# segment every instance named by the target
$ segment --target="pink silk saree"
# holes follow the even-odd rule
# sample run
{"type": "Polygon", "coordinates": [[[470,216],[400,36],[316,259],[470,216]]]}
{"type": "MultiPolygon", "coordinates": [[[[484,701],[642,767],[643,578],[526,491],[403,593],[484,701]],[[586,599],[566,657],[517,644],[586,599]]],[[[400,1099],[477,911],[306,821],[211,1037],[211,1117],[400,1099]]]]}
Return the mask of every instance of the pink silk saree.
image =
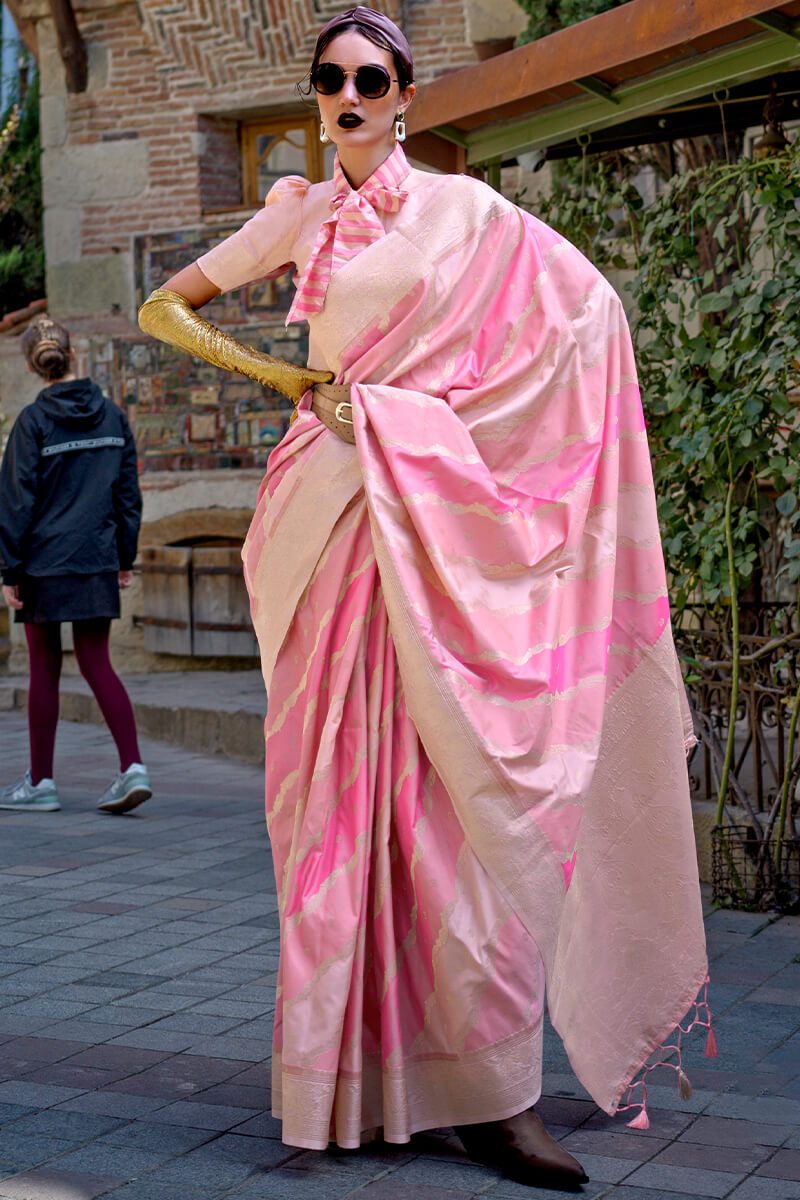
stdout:
{"type": "MultiPolygon", "coordinates": [[[[476,181],[410,171],[400,212],[382,218],[386,233],[333,273],[322,311],[311,317],[311,361],[352,386],[356,447],[338,441],[301,402],[299,418],[273,453],[243,555],[268,694],[266,792],[282,922],[272,1101],[290,1144],[356,1146],[362,1129],[382,1124],[387,1140],[403,1141],[417,1129],[506,1117],[538,1099],[543,995],[578,1078],[602,1108],[613,1114],[633,1077],[689,1008],[707,972],[685,756],[693,737],[672,640],[648,449],[629,336],[620,302],[602,276],[562,237],[476,181]]],[[[282,216],[282,244],[243,268],[240,245],[202,268],[228,288],[292,260],[303,269],[333,186],[291,182],[298,216],[282,216]]]]}

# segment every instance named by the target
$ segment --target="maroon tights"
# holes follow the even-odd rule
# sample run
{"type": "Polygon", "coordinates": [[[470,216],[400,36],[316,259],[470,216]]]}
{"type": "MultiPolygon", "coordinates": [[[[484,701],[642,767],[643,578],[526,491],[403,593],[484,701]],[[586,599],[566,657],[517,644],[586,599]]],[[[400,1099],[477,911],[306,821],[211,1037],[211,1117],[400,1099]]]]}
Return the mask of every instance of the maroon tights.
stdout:
{"type": "MultiPolygon", "coordinates": [[[[25,623],[30,663],[30,684],[28,700],[28,711],[32,781],[35,785],[43,778],[52,778],[55,740],[59,708],[59,684],[62,662],[60,623],[25,623]]],[[[118,749],[121,771],[140,760],[134,714],[128,695],[121,681],[112,668],[109,656],[110,621],[106,618],[72,622],[75,655],[81,673],[90,686],[118,749]]]]}

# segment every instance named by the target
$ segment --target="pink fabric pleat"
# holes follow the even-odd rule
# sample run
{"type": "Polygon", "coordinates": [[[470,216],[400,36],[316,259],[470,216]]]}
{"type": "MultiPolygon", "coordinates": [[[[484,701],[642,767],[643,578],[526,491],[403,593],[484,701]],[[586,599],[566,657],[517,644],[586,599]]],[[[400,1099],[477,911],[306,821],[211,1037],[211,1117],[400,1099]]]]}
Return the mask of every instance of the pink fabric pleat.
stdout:
{"type": "Polygon", "coordinates": [[[302,602],[303,619],[294,622],[279,654],[271,681],[267,737],[267,816],[280,901],[282,941],[273,1061],[273,1110],[283,1121],[285,1142],[320,1149],[333,1137],[342,1147],[358,1146],[362,1129],[383,1125],[385,1139],[403,1143],[415,1130],[510,1115],[536,1100],[540,1091],[543,972],[535,944],[469,849],[451,802],[407,714],[373,550],[363,493],[340,519],[302,602]]]}

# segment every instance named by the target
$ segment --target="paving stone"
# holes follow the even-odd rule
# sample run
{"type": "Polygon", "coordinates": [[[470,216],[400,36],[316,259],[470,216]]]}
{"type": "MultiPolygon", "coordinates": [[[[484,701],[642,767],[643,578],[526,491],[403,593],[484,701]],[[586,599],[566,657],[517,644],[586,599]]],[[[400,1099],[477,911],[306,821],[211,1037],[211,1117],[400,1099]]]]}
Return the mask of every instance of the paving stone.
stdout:
{"type": "Polygon", "coordinates": [[[681,1193],[659,1189],[641,1188],[635,1188],[623,1185],[603,1194],[608,1196],[610,1200],[687,1200],[686,1193],[681,1193]]]}
{"type": "Polygon", "coordinates": [[[645,1187],[677,1190],[694,1197],[725,1197],[738,1181],[745,1177],[743,1172],[738,1175],[726,1172],[706,1170],[670,1165],[656,1165],[649,1163],[637,1168],[626,1180],[627,1185],[633,1187],[645,1187]]]}
{"type": "Polygon", "coordinates": [[[195,1128],[224,1131],[239,1125],[258,1114],[256,1110],[227,1106],[179,1101],[168,1105],[153,1113],[151,1120],[159,1122],[163,1121],[168,1124],[185,1125],[195,1128]]]}
{"type": "Polygon", "coordinates": [[[98,1092],[77,1096],[66,1104],[60,1105],[54,1110],[59,1112],[65,1110],[91,1114],[109,1115],[122,1118],[132,1118],[151,1113],[164,1106],[166,1102],[163,1098],[127,1095],[104,1089],[98,1092]]]}
{"type": "Polygon", "coordinates": [[[114,1082],[123,1074],[84,1067],[74,1067],[66,1063],[57,1063],[42,1067],[38,1065],[36,1070],[26,1072],[24,1077],[27,1082],[42,1083],[75,1088],[85,1091],[99,1088],[114,1082]]]}
{"type": "Polygon", "coordinates": [[[92,1044],[102,1042],[123,1034],[128,1031],[125,1026],[103,1024],[93,1021],[72,1020],[63,1022],[45,1023],[41,1031],[54,1038],[77,1039],[88,1041],[92,1044]]]}
{"type": "Polygon", "coordinates": [[[259,1114],[239,1124],[234,1127],[237,1134],[261,1138],[274,1138],[280,1140],[282,1132],[282,1123],[268,1113],[259,1113],[259,1114]]]}
{"type": "Polygon", "coordinates": [[[61,1103],[79,1094],[85,1089],[70,1087],[53,1086],[39,1083],[29,1083],[24,1080],[0,1082],[0,1101],[22,1104],[32,1107],[48,1107],[61,1103]]]}
{"type": "Polygon", "coordinates": [[[759,1167],[756,1173],[760,1176],[789,1180],[800,1181],[800,1150],[792,1149],[780,1149],[770,1160],[759,1167]]]}
{"type": "MultiPolygon", "coordinates": [[[[494,1200],[545,1200],[564,1200],[565,1194],[564,1190],[555,1190],[547,1188],[533,1188],[502,1178],[491,1188],[479,1193],[481,1197],[485,1196],[494,1200]]],[[[591,1181],[582,1185],[578,1194],[582,1197],[598,1197],[612,1196],[617,1200],[619,1189],[605,1182],[591,1181]]],[[[647,1193],[647,1200],[654,1200],[653,1193],[647,1193]]],[[[637,1191],[636,1200],[645,1195],[637,1191]]],[[[676,1200],[687,1200],[684,1195],[676,1200]]]]}
{"type": "Polygon", "coordinates": [[[738,1146],[703,1145],[686,1141],[678,1141],[664,1150],[651,1160],[656,1165],[665,1164],[683,1167],[689,1167],[741,1175],[753,1171],[774,1152],[773,1147],[742,1144],[738,1146]]]}
{"type": "Polygon", "coordinates": [[[670,1140],[676,1137],[693,1122],[694,1118],[690,1113],[670,1111],[652,1108],[648,1105],[648,1113],[651,1127],[647,1130],[630,1130],[627,1124],[632,1115],[628,1112],[611,1117],[598,1110],[580,1127],[589,1130],[611,1130],[621,1133],[628,1137],[647,1138],[651,1137],[670,1140]]]}
{"type": "Polygon", "coordinates": [[[27,1136],[13,1127],[3,1131],[0,1152],[3,1161],[12,1165],[17,1170],[38,1166],[74,1147],[74,1143],[64,1138],[27,1136]]]}
{"type": "Polygon", "coordinates": [[[423,1183],[444,1188],[478,1191],[490,1185],[498,1180],[500,1174],[490,1168],[471,1163],[465,1157],[453,1158],[449,1160],[417,1158],[399,1167],[392,1176],[405,1183],[423,1183]]]}
{"type": "Polygon", "coordinates": [[[584,1152],[577,1156],[586,1173],[592,1181],[603,1183],[619,1183],[638,1169],[636,1162],[626,1158],[619,1158],[584,1152]]]}
{"type": "Polygon", "coordinates": [[[128,1147],[119,1147],[104,1143],[94,1143],[75,1150],[62,1156],[57,1163],[58,1168],[67,1170],[77,1173],[116,1177],[122,1179],[131,1179],[161,1164],[166,1156],[154,1152],[128,1147]]]}
{"type": "MultiPolygon", "coordinates": [[[[408,1184],[398,1183],[391,1175],[368,1184],[357,1194],[365,1200],[470,1200],[474,1193],[462,1190],[453,1190],[416,1184],[408,1184]]],[[[483,1194],[489,1196],[493,1195],[491,1191],[483,1194]]]]}
{"type": "Polygon", "coordinates": [[[107,1193],[109,1200],[215,1200],[221,1193],[217,1190],[209,1190],[195,1186],[189,1190],[175,1185],[154,1183],[149,1175],[146,1179],[133,1182],[107,1193]]]}
{"type": "Polygon", "coordinates": [[[87,1043],[44,1037],[14,1038],[5,1044],[2,1057],[18,1055],[22,1058],[36,1062],[53,1063],[73,1056],[88,1048],[87,1043]]]}
{"type": "MultiPolygon", "coordinates": [[[[285,1157],[290,1160],[285,1163],[285,1168],[310,1177],[330,1177],[341,1173],[355,1177],[363,1183],[384,1175],[389,1167],[404,1165],[402,1159],[395,1155],[369,1154],[370,1147],[366,1147],[361,1150],[348,1151],[333,1149],[324,1152],[297,1150],[291,1147],[284,1146],[285,1157]]],[[[406,1156],[407,1164],[415,1160],[410,1156],[406,1156]]]]}
{"type": "Polygon", "coordinates": [[[771,1179],[753,1175],[730,1194],[729,1200],[800,1200],[800,1189],[796,1183],[788,1181],[771,1179]]]}
{"type": "MultiPolygon", "coordinates": [[[[642,1162],[652,1159],[656,1155],[668,1144],[666,1140],[653,1137],[643,1138],[632,1137],[627,1133],[601,1132],[583,1128],[570,1132],[562,1140],[563,1147],[579,1158],[584,1154],[610,1155],[616,1158],[642,1162]]],[[[553,1126],[548,1129],[553,1135],[553,1126]]]]}
{"type": "Polygon", "coordinates": [[[236,1038],[229,1035],[224,1037],[210,1038],[203,1038],[192,1043],[191,1049],[194,1053],[212,1057],[218,1055],[225,1058],[235,1056],[252,1063],[257,1063],[263,1061],[269,1053],[271,1048],[271,1040],[236,1038]]]}
{"type": "MultiPolygon", "coordinates": [[[[236,1198],[243,1200],[340,1200],[356,1192],[361,1196],[362,1181],[351,1174],[326,1174],[321,1177],[278,1167],[236,1191],[236,1198]]],[[[442,1194],[449,1200],[448,1192],[442,1194]]]]}
{"type": "Polygon", "coordinates": [[[67,1140],[71,1142],[85,1142],[104,1134],[121,1124],[116,1116],[95,1116],[58,1108],[46,1110],[26,1116],[14,1123],[13,1131],[19,1134],[48,1136],[67,1140]]]}
{"type": "Polygon", "coordinates": [[[48,1168],[31,1170],[0,1181],[2,1200],[78,1200],[93,1200],[97,1197],[106,1193],[122,1181],[113,1177],[101,1177],[83,1174],[77,1174],[48,1168]]]}
{"type": "Polygon", "coordinates": [[[18,1104],[8,1103],[0,1103],[0,1125],[14,1121],[18,1118],[36,1111],[35,1107],[18,1104]]]}
{"type": "Polygon", "coordinates": [[[198,1039],[198,1035],[205,1037],[211,1035],[219,1035],[241,1024],[238,1018],[205,1016],[196,1014],[195,1009],[176,1013],[166,1017],[149,1027],[154,1032],[173,1032],[188,1033],[194,1035],[186,1042],[187,1046],[198,1039]]]}
{"type": "Polygon", "coordinates": [[[168,1157],[174,1157],[193,1149],[220,1136],[216,1131],[195,1129],[183,1126],[169,1126],[162,1123],[152,1123],[146,1120],[140,1120],[121,1125],[98,1138],[96,1144],[105,1143],[115,1146],[128,1147],[155,1152],[168,1157]]]}
{"type": "MultiPolygon", "coordinates": [[[[207,1156],[200,1155],[198,1151],[192,1151],[153,1170],[147,1178],[157,1184],[171,1184],[190,1189],[195,1185],[211,1190],[235,1188],[246,1180],[260,1173],[258,1168],[249,1163],[238,1161],[209,1161],[207,1156]]],[[[190,1192],[186,1191],[189,1200],[190,1192]]]]}
{"type": "Polygon", "coordinates": [[[145,988],[152,988],[155,982],[161,983],[166,981],[166,976],[154,978],[152,975],[135,972],[109,970],[105,972],[87,977],[84,981],[88,985],[97,984],[118,988],[132,992],[145,988]]]}
{"type": "Polygon", "coordinates": [[[797,1127],[800,1123],[800,1101],[778,1098],[724,1095],[715,1097],[709,1104],[707,1108],[708,1115],[728,1117],[769,1124],[773,1122],[779,1125],[791,1124],[797,1127]]]}

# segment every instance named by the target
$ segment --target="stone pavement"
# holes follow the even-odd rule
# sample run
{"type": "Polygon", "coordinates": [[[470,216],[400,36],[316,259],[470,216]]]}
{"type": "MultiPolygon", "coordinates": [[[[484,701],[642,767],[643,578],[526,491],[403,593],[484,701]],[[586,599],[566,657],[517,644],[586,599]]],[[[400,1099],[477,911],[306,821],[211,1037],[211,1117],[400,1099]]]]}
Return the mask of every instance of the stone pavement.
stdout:
{"type": "MultiPolygon", "coordinates": [[[[0,815],[0,1200],[219,1200],[345,1200],[466,1200],[473,1197],[554,1199],[563,1193],[526,1189],[466,1160],[450,1130],[420,1135],[407,1146],[372,1145],[355,1152],[307,1152],[284,1146],[267,1108],[270,1040],[278,949],[276,902],[263,821],[261,769],[144,740],[143,749],[157,789],[152,800],[125,818],[97,814],[93,803],[116,768],[110,740],[102,727],[61,722],[57,751],[57,775],[63,806],[61,813],[0,815]]],[[[687,1069],[696,1089],[688,1102],[681,1101],[671,1077],[650,1087],[650,1130],[638,1133],[599,1112],[572,1076],[558,1039],[548,1033],[542,1117],[568,1148],[580,1156],[592,1178],[582,1194],[619,1200],[684,1200],[688,1197],[733,1197],[737,1200],[800,1200],[800,919],[715,911],[708,916],[718,1060],[704,1059],[702,1038],[687,1052],[687,1069]]],[[[25,717],[11,710],[0,714],[0,759],[4,784],[27,766],[25,717]]]]}

